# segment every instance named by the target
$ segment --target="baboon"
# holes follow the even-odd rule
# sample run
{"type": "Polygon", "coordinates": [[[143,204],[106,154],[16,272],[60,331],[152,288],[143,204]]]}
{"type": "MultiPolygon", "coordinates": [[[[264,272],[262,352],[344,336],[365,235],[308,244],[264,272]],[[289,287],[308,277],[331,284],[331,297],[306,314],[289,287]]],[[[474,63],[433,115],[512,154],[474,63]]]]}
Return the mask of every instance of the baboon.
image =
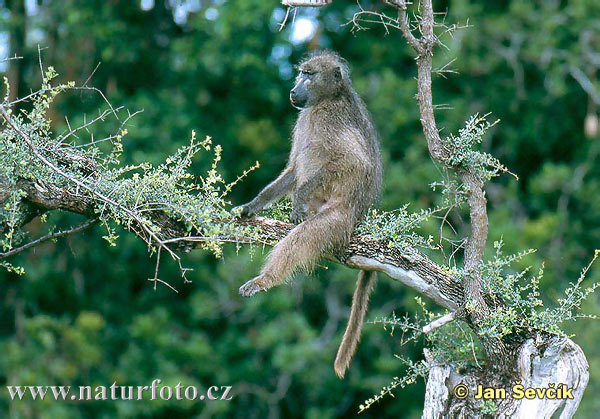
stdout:
{"type": "MultiPolygon", "coordinates": [[[[280,284],[299,268],[310,270],[325,252],[340,257],[348,244],[355,226],[379,196],[382,180],[382,167],[377,132],[364,103],[352,87],[347,63],[334,52],[322,51],[313,54],[299,65],[295,85],[290,93],[290,103],[300,111],[293,133],[292,147],[287,166],[279,177],[262,190],[252,201],[240,207],[241,216],[252,216],[285,194],[292,194],[293,208],[289,218],[296,226],[272,249],[260,274],[240,287],[240,295],[248,297],[280,284]]],[[[348,324],[334,364],[335,373],[342,379],[357,346],[375,277],[375,272],[360,271],[348,324]]]]}

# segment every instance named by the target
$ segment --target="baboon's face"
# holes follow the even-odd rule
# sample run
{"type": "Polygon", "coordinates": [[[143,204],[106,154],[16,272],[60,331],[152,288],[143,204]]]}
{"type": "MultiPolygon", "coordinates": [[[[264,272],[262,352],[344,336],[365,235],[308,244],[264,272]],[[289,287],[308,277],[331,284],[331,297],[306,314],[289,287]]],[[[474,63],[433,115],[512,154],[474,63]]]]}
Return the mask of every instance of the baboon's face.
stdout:
{"type": "Polygon", "coordinates": [[[336,96],[341,89],[343,76],[341,66],[336,62],[332,62],[329,57],[317,56],[300,65],[298,74],[296,78],[295,84],[290,93],[290,100],[292,105],[298,109],[314,106],[321,101],[336,96]]]}

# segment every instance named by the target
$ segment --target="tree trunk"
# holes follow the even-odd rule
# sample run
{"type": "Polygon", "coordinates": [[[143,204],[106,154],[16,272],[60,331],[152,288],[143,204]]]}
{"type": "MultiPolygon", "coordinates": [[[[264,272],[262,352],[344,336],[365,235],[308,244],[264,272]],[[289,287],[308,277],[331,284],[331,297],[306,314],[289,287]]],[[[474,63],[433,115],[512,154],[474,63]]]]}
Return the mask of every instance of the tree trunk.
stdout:
{"type": "Polygon", "coordinates": [[[589,379],[588,364],[584,354],[580,347],[564,336],[534,340],[530,338],[522,344],[517,353],[518,358],[515,382],[507,383],[495,382],[475,371],[463,374],[457,373],[454,366],[437,364],[425,353],[430,367],[422,418],[478,418],[490,415],[496,418],[528,419],[535,418],[549,418],[555,415],[561,419],[572,418],[578,407],[589,379]],[[496,407],[495,411],[482,411],[483,400],[474,398],[479,388],[478,386],[500,388],[506,389],[506,397],[493,400],[496,407]],[[544,397],[518,398],[526,388],[553,389],[564,389],[558,392],[557,398],[544,397]],[[519,387],[512,391],[515,384],[522,384],[523,390],[519,387]],[[465,385],[469,394],[464,398],[465,385]]]}
{"type": "MultiPolygon", "coordinates": [[[[9,57],[20,56],[24,56],[25,41],[26,33],[26,23],[25,0],[9,0],[7,4],[10,11],[9,32],[10,41],[9,48],[9,57]]],[[[22,76],[24,71],[24,64],[22,59],[14,59],[9,61],[9,66],[7,75],[11,88],[9,96],[9,103],[20,97],[19,92],[22,80],[22,76]]]]}

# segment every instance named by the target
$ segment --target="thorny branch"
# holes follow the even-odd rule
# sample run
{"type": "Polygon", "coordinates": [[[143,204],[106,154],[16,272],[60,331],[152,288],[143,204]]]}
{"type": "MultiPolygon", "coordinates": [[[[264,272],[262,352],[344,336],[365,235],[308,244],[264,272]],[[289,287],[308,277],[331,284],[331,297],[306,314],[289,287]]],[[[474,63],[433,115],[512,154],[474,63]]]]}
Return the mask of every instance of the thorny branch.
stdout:
{"type": "Polygon", "coordinates": [[[79,232],[89,227],[98,221],[95,219],[90,219],[83,222],[78,225],[73,227],[66,230],[62,230],[57,232],[52,232],[37,239],[31,241],[17,248],[15,248],[3,253],[0,253],[0,260],[5,259],[44,242],[50,240],[54,240],[61,237],[71,234],[79,232]]]}
{"type": "MultiPolygon", "coordinates": [[[[464,292],[465,300],[463,304],[468,318],[472,326],[476,329],[483,319],[489,315],[490,309],[483,297],[482,291],[481,274],[478,268],[483,259],[488,233],[487,201],[483,183],[470,168],[461,168],[458,173],[468,192],[468,202],[470,213],[471,234],[467,241],[464,256],[464,266],[467,274],[464,285],[464,292]]],[[[448,163],[448,153],[440,136],[435,119],[432,95],[432,68],[433,48],[440,42],[434,32],[435,23],[432,0],[420,0],[421,16],[419,22],[419,29],[422,35],[416,48],[418,73],[417,82],[417,97],[419,104],[423,129],[431,156],[438,162],[446,167],[453,169],[448,163]]],[[[510,352],[503,342],[498,339],[492,339],[491,341],[485,340],[482,343],[489,357],[499,356],[503,359],[507,359],[510,352]]],[[[402,32],[405,37],[410,33],[409,22],[406,12],[406,7],[398,6],[399,14],[399,20],[404,28],[402,32]]],[[[508,363],[491,364],[508,369],[512,366],[508,363]]],[[[414,41],[408,36],[407,41],[413,46],[414,41]]]]}
{"type": "Polygon", "coordinates": [[[139,215],[117,202],[97,191],[85,183],[71,176],[59,167],[50,161],[39,152],[33,141],[15,122],[3,105],[0,105],[0,113],[6,122],[21,138],[27,145],[35,156],[45,165],[53,171],[89,193],[94,198],[121,210],[133,219],[141,229],[145,232],[147,236],[146,240],[151,246],[155,246],[159,249],[164,249],[172,258],[180,263],[180,256],[168,247],[145,220],[141,219],[139,215]]]}

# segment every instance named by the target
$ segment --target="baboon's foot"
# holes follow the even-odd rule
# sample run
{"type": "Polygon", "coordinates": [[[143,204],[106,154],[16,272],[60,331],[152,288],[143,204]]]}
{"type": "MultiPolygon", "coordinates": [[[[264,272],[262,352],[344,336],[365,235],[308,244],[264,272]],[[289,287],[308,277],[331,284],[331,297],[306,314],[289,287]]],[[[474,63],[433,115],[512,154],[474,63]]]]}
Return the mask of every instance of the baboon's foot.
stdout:
{"type": "Polygon", "coordinates": [[[260,275],[253,279],[248,281],[239,288],[239,295],[246,297],[250,297],[261,291],[266,291],[268,288],[265,282],[265,275],[260,275]]]}

